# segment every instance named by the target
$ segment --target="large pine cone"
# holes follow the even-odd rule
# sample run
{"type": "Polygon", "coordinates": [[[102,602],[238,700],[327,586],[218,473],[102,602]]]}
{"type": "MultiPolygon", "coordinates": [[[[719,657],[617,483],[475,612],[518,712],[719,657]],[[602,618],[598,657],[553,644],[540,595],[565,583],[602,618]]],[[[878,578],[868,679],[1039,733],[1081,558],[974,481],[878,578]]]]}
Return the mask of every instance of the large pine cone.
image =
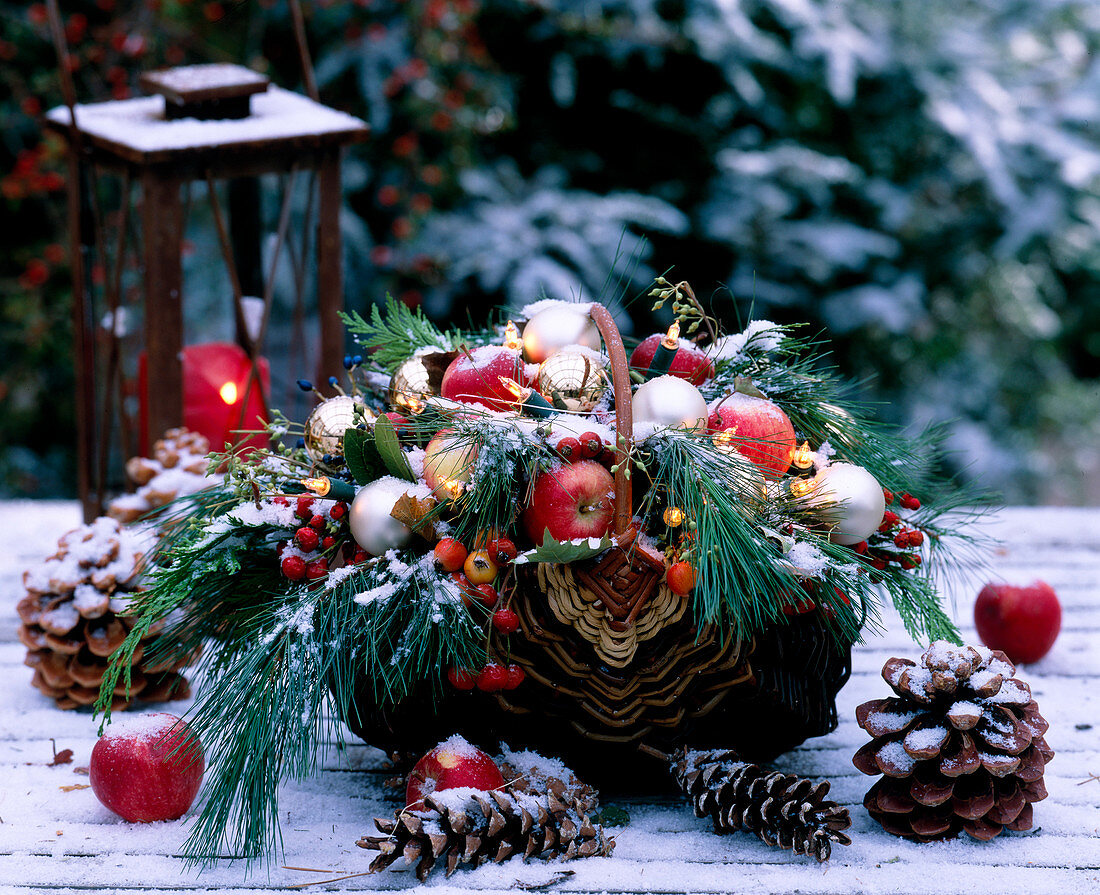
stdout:
{"type": "Polygon", "coordinates": [[[207,477],[209,444],[204,436],[183,428],[174,428],[168,430],[154,445],[153,458],[134,457],[127,461],[126,474],[136,487],[134,493],[121,496],[112,501],[108,508],[108,515],[124,523],[130,523],[178,498],[210,486],[219,477],[207,477]]]}
{"type": "Polygon", "coordinates": [[[813,856],[819,863],[829,859],[833,842],[848,846],[852,839],[843,831],[852,826],[848,810],[825,798],[831,786],[826,780],[818,783],[790,774],[764,770],[758,765],[740,761],[735,753],[726,751],[695,752],[684,750],[672,758],[671,770],[681,789],[690,796],[696,817],[711,817],[716,834],[742,830],[751,832],[768,845],[793,850],[795,854],[813,856]]]}
{"type": "MultiPolygon", "coordinates": [[[[26,594],[16,607],[21,620],[19,637],[28,650],[24,663],[34,669],[32,684],[65,710],[95,704],[110,656],[124,640],[134,620],[126,615],[129,595],[136,592],[139,567],[148,542],[148,532],[122,526],[116,519],[102,517],[61,537],[56,554],[23,575],[26,594]]],[[[149,702],[186,698],[191,694],[186,679],[179,674],[180,667],[142,663],[143,653],[160,631],[155,625],[146,641],[135,651],[128,693],[121,678],[111,709],[124,709],[135,696],[149,702]]]]}
{"type": "Polygon", "coordinates": [[[504,791],[482,792],[466,789],[440,791],[424,797],[425,811],[397,811],[393,820],[376,819],[375,823],[382,836],[364,836],[356,845],[381,852],[370,864],[371,872],[382,870],[403,856],[407,865],[416,864],[416,876],[423,882],[439,861],[444,864],[448,878],[461,865],[478,866],[488,861],[500,863],[516,853],[525,859],[532,857],[567,859],[610,855],[615,842],[604,834],[603,828],[591,821],[584,801],[570,798],[558,780],[542,795],[504,791]]]}
{"type": "Polygon", "coordinates": [[[884,665],[882,674],[897,696],[863,703],[856,710],[857,722],[874,738],[854,755],[854,766],[868,775],[883,774],[866,795],[864,805],[888,833],[919,841],[952,838],[964,830],[976,839],[990,840],[1004,829],[1025,830],[1032,828],[1032,803],[1047,797],[1043,781],[1044,766],[1055,755],[1042,737],[1049,725],[1041,716],[1027,684],[1013,677],[1016,668],[1002,652],[936,641],[920,656],[920,664],[894,657],[884,665]]]}

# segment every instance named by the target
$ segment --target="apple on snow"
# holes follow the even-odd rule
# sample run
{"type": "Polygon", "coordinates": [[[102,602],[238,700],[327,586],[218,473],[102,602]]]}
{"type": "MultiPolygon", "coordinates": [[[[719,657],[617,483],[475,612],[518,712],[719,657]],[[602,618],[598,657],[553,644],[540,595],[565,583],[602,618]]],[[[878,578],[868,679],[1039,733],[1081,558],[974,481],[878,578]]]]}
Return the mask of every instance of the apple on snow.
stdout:
{"type": "Polygon", "coordinates": [[[475,747],[458,734],[434,747],[418,761],[409,775],[406,792],[406,806],[408,810],[424,810],[423,797],[437,791],[466,787],[483,791],[492,790],[503,786],[505,782],[499,768],[488,754],[475,747]]]}
{"type": "Polygon", "coordinates": [[[992,649],[1003,651],[1013,663],[1031,663],[1039,660],[1051,649],[1060,631],[1061,619],[1061,606],[1053,588],[1045,582],[1037,581],[1028,586],[1017,586],[1001,583],[986,584],[978,595],[974,608],[975,627],[983,644],[992,649]]]}
{"type": "Polygon", "coordinates": [[[174,820],[185,814],[192,804],[200,786],[205,766],[202,748],[191,728],[178,717],[165,713],[153,713],[127,718],[114,724],[97,742],[92,752],[89,768],[89,781],[94,794],[105,807],[129,822],[148,822],[174,820]]]}
{"type": "Polygon", "coordinates": [[[535,481],[530,504],[523,512],[522,519],[525,530],[535,544],[541,544],[546,530],[555,540],[566,541],[578,538],[604,537],[610,528],[614,514],[614,478],[604,466],[595,460],[587,459],[568,465],[560,465],[539,475],[535,481]]]}

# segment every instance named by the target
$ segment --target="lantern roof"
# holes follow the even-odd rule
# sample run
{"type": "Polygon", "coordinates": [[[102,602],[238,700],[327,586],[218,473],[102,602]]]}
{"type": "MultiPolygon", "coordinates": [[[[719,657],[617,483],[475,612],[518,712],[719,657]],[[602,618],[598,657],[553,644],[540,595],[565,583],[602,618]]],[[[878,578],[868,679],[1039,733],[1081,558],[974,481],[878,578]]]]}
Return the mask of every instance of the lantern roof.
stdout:
{"type": "MultiPolygon", "coordinates": [[[[317,150],[362,141],[369,135],[369,127],[360,119],[325,106],[299,94],[273,86],[251,97],[251,113],[245,118],[210,120],[166,117],[164,95],[75,106],[77,129],[97,150],[138,165],[149,165],[167,162],[189,162],[227,153],[238,156],[251,150],[258,155],[274,150],[317,150]]],[[[47,124],[64,135],[69,135],[71,120],[68,108],[60,105],[46,114],[47,124]]]]}

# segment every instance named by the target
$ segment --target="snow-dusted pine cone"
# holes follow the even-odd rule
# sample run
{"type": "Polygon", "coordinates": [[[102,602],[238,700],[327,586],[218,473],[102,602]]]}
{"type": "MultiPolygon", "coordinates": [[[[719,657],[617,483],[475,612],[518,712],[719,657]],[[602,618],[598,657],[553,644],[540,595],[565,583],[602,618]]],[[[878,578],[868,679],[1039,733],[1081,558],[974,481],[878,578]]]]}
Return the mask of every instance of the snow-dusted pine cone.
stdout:
{"type": "Polygon", "coordinates": [[[393,820],[375,819],[375,823],[382,836],[363,836],[356,845],[381,852],[370,864],[370,871],[381,871],[402,857],[408,866],[416,862],[416,876],[423,882],[437,863],[443,863],[448,878],[460,865],[478,866],[490,860],[498,864],[517,853],[525,859],[532,857],[567,859],[610,855],[615,841],[606,836],[601,826],[592,822],[582,801],[562,799],[553,792],[554,788],[540,796],[506,790],[486,792],[463,788],[438,791],[424,797],[425,811],[398,810],[393,820]]]}
{"type": "Polygon", "coordinates": [[[795,854],[810,855],[821,863],[829,858],[833,842],[848,846],[852,839],[843,831],[852,826],[848,810],[825,798],[831,785],[826,781],[814,782],[795,775],[763,770],[759,765],[739,761],[735,753],[721,750],[700,752],[685,750],[672,757],[671,770],[682,790],[690,797],[697,817],[711,817],[716,834],[742,830],[752,832],[768,845],[793,850],[795,854]]]}
{"type": "Polygon", "coordinates": [[[1016,668],[1002,652],[936,641],[921,655],[919,663],[895,657],[884,665],[882,675],[897,696],[863,703],[856,709],[857,723],[874,738],[854,755],[853,764],[866,775],[883,775],[868,792],[863,804],[888,833],[919,841],[952,838],[964,830],[977,839],[990,840],[1004,829],[1027,830],[1032,826],[1032,803],[1045,798],[1044,766],[1055,755],[1042,737],[1049,725],[1041,716],[1027,684],[1013,677],[1016,668]]]}
{"type": "Polygon", "coordinates": [[[134,493],[121,496],[112,501],[108,508],[108,515],[124,523],[133,522],[151,511],[167,504],[173,500],[210,486],[220,477],[207,477],[209,441],[201,435],[183,428],[169,429],[154,445],[153,458],[133,457],[126,464],[127,475],[137,488],[134,493]]]}
{"type": "MultiPolygon", "coordinates": [[[[149,531],[122,526],[116,519],[102,517],[61,537],[57,552],[38,567],[25,571],[23,579],[27,593],[16,607],[21,620],[19,637],[28,650],[24,663],[34,669],[32,684],[66,710],[95,703],[110,656],[125,638],[133,621],[126,616],[128,596],[136,591],[140,562],[151,541],[149,531]]],[[[135,696],[147,702],[186,698],[190,692],[186,679],[179,674],[179,667],[153,666],[141,659],[160,629],[156,625],[146,642],[135,651],[128,697],[120,680],[113,709],[125,708],[135,696]]]]}

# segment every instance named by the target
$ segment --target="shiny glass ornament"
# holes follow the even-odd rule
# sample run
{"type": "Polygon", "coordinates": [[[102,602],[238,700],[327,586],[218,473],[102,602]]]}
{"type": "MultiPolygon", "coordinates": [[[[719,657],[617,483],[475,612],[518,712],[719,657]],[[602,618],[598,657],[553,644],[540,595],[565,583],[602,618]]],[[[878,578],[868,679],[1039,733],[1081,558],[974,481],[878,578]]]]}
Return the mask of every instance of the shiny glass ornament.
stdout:
{"type": "Polygon", "coordinates": [[[579,345],[598,352],[602,346],[598,329],[588,313],[586,305],[572,305],[566,302],[558,302],[544,308],[533,315],[524,326],[522,336],[524,355],[529,362],[541,363],[557,352],[571,345],[579,345]]]}
{"type": "Polygon", "coordinates": [[[591,354],[574,349],[566,348],[554,354],[540,365],[537,380],[537,388],[539,392],[557,406],[557,400],[561,400],[568,411],[587,413],[593,409],[609,386],[606,370],[591,354]]]}
{"type": "Polygon", "coordinates": [[[395,407],[416,412],[423,408],[424,402],[436,393],[430,383],[430,375],[424,360],[419,357],[412,357],[401,363],[392,376],[390,384],[390,401],[395,407]]]}
{"type": "Polygon", "coordinates": [[[341,395],[323,401],[315,407],[306,420],[304,438],[306,454],[315,462],[320,462],[325,455],[336,456],[343,456],[343,439],[345,431],[356,426],[361,422],[371,422],[376,417],[368,408],[351,396],[341,395]]]}
{"type": "Polygon", "coordinates": [[[348,522],[353,538],[362,549],[372,556],[383,556],[387,551],[405,546],[413,534],[411,529],[390,515],[397,500],[414,485],[389,476],[370,483],[359,490],[349,507],[348,522]]]}
{"type": "Polygon", "coordinates": [[[681,428],[689,430],[696,430],[705,427],[709,412],[706,401],[697,387],[685,380],[671,375],[663,375],[639,385],[633,396],[632,403],[634,424],[647,423],[657,427],[681,428]]]}
{"type": "Polygon", "coordinates": [[[885,509],[885,502],[882,487],[872,474],[862,467],[846,463],[834,463],[818,472],[813,480],[814,488],[809,502],[819,509],[820,518],[834,527],[830,537],[835,543],[851,546],[865,540],[880,527],[885,509]]]}

